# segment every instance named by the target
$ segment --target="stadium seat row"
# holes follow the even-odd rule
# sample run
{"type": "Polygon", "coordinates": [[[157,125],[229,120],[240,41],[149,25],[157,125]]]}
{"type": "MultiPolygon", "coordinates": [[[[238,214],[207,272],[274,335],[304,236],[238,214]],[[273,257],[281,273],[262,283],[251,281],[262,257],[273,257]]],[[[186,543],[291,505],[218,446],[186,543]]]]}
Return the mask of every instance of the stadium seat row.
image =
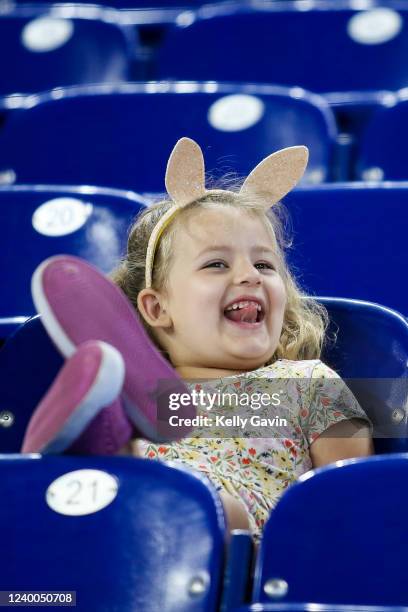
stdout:
{"type": "Polygon", "coordinates": [[[189,83],[134,83],[114,86],[106,85],[60,89],[24,99],[20,107],[9,114],[0,133],[0,171],[3,175],[3,183],[89,184],[156,193],[164,190],[162,177],[168,155],[177,140],[183,135],[196,139],[204,149],[209,171],[217,167],[224,173],[234,171],[239,176],[245,176],[261,159],[277,149],[292,145],[305,144],[310,148],[310,159],[306,176],[306,182],[317,183],[329,179],[334,155],[336,131],[333,115],[324,99],[303,92],[296,94],[285,88],[189,83]]]}
{"type": "Polygon", "coordinates": [[[74,604],[77,611],[120,612],[136,611],[191,612],[275,611],[344,612],[403,612],[408,604],[405,575],[408,560],[406,542],[408,528],[404,512],[407,502],[406,487],[400,486],[408,477],[408,455],[404,453],[346,461],[309,472],[285,492],[266,525],[259,551],[255,558],[254,578],[251,574],[252,546],[249,534],[234,531],[226,548],[226,525],[221,503],[211,485],[198,473],[155,461],[121,457],[54,457],[0,455],[0,496],[8,501],[0,506],[0,517],[6,527],[2,540],[0,588],[5,591],[31,592],[31,604],[35,593],[53,594],[55,606],[74,604]]]}
{"type": "Polygon", "coordinates": [[[187,135],[197,140],[204,147],[209,169],[217,168],[227,173],[233,171],[243,176],[266,155],[280,148],[301,144],[309,146],[310,160],[303,182],[311,184],[334,181],[363,180],[402,180],[408,178],[408,153],[405,145],[408,135],[408,103],[405,92],[393,95],[393,104],[380,105],[354,144],[340,133],[332,110],[323,97],[300,90],[274,86],[191,82],[185,83],[152,82],[74,87],[6,100],[9,107],[0,132],[0,184],[27,183],[60,184],[88,184],[134,190],[138,192],[161,192],[163,188],[161,177],[168,153],[180,135],[187,135]]]}
{"type": "Polygon", "coordinates": [[[408,85],[408,73],[404,61],[408,42],[407,3],[395,1],[362,3],[360,8],[357,2],[318,1],[311,3],[293,2],[242,2],[203,9],[180,18],[167,29],[157,51],[152,77],[163,79],[243,81],[301,87],[317,93],[329,94],[332,102],[343,103],[345,95],[349,103],[354,99],[361,101],[361,94],[384,90],[397,90],[408,85]]]}
{"type": "MultiPolygon", "coordinates": [[[[307,293],[334,297],[338,296],[376,302],[408,315],[408,300],[403,281],[407,260],[406,225],[404,221],[408,199],[408,187],[406,183],[367,184],[361,183],[304,187],[293,192],[284,200],[285,208],[290,212],[291,224],[287,232],[292,245],[288,252],[288,260],[301,286],[307,293]]],[[[2,337],[7,337],[16,326],[35,312],[30,293],[30,279],[35,268],[46,258],[59,253],[68,253],[82,257],[91,262],[106,273],[113,269],[125,251],[127,232],[133,217],[150,201],[134,193],[98,188],[84,188],[18,185],[14,187],[0,187],[0,221],[2,229],[0,252],[2,263],[0,281],[3,288],[0,309],[0,318],[3,322],[2,337]]]]}
{"type": "MultiPolygon", "coordinates": [[[[166,18],[151,57],[150,79],[163,79],[270,83],[293,87],[301,87],[314,92],[328,94],[332,103],[361,102],[363,92],[370,101],[374,92],[402,89],[408,85],[408,73],[404,59],[408,49],[407,3],[403,0],[357,3],[350,0],[317,0],[312,3],[304,0],[283,2],[265,0],[261,2],[224,2],[179,14],[171,23],[166,18]]],[[[54,5],[50,8],[40,3],[29,5],[25,4],[3,11],[0,19],[1,43],[8,57],[14,58],[2,79],[2,85],[14,86],[16,78],[31,78],[20,68],[38,65],[45,73],[50,62],[50,79],[70,79],[55,69],[58,60],[77,68],[79,82],[84,82],[91,54],[98,61],[99,79],[106,81],[110,70],[115,79],[124,78],[123,64],[130,48],[124,43],[131,19],[119,11],[105,7],[89,9],[82,5],[54,5]],[[105,50],[99,45],[102,35],[107,42],[105,50]],[[106,76],[100,72],[106,62],[106,76]],[[106,61],[111,54],[112,62],[106,61]]],[[[138,11],[134,11],[136,29],[141,30],[146,22],[145,11],[137,23],[138,11]]],[[[146,60],[145,51],[134,45],[134,56],[146,60]]],[[[45,87],[73,83],[54,82],[45,87]]],[[[95,83],[95,75],[87,74],[91,78],[95,83]]]]}
{"type": "MultiPolygon", "coordinates": [[[[202,91],[222,91],[214,82],[229,83],[230,95],[242,95],[244,82],[276,85],[293,97],[307,99],[325,109],[326,123],[331,110],[339,136],[329,165],[317,167],[311,176],[314,181],[371,179],[400,180],[407,177],[403,143],[407,132],[406,90],[408,79],[404,61],[408,37],[406,31],[407,0],[389,0],[385,6],[361,5],[343,0],[309,2],[301,2],[224,3],[184,13],[153,27],[146,25],[143,17],[134,27],[125,13],[110,8],[81,5],[60,5],[26,4],[5,7],[0,16],[0,54],[9,59],[4,62],[0,82],[2,122],[10,109],[37,103],[18,94],[36,93],[56,87],[86,84],[105,83],[111,86],[137,79],[185,79],[205,82],[202,91]],[[306,91],[318,92],[324,99],[314,96],[306,91]],[[210,47],[204,43],[210,38],[212,42],[210,47]],[[241,44],[241,40],[251,41],[248,45],[241,44]]],[[[246,85],[248,98],[219,103],[213,117],[216,130],[241,131],[261,122],[264,113],[262,92],[267,93],[268,87],[246,85]]],[[[141,192],[144,186],[132,185],[141,192]]],[[[269,120],[273,109],[265,113],[269,120]]],[[[79,176],[74,183],[85,182],[79,176]]],[[[53,97],[64,96],[59,90],[53,97]]],[[[48,177],[45,182],[57,182],[48,177]]]]}

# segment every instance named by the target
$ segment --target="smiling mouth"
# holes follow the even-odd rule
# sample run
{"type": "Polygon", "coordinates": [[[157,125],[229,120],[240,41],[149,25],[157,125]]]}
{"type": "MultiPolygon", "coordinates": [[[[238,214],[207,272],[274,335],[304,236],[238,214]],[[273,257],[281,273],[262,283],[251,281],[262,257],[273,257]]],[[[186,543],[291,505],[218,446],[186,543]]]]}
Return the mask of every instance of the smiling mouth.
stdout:
{"type": "Polygon", "coordinates": [[[224,315],[227,320],[233,323],[240,324],[246,324],[245,327],[259,323],[261,323],[264,319],[265,315],[262,309],[258,311],[258,306],[255,302],[242,308],[230,309],[224,309],[224,315]]]}

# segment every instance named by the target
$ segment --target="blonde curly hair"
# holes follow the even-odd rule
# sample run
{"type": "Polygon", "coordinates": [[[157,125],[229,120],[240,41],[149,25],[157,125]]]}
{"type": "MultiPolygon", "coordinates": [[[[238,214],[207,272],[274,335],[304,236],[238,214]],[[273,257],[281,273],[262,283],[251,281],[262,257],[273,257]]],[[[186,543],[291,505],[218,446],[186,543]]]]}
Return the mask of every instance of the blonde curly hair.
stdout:
{"type": "MultiPolygon", "coordinates": [[[[261,220],[270,235],[279,263],[279,271],[283,280],[287,297],[282,330],[278,346],[266,365],[270,364],[279,359],[301,360],[306,359],[315,359],[320,357],[328,319],[327,312],[323,306],[304,294],[298,286],[289,269],[284,256],[285,243],[284,234],[285,211],[281,204],[276,204],[266,213],[263,203],[255,197],[229,191],[208,191],[206,196],[190,204],[179,211],[161,237],[155,254],[152,278],[152,288],[159,291],[167,289],[167,281],[172,263],[175,240],[189,218],[199,210],[214,209],[220,210],[221,206],[234,206],[261,220]]],[[[127,253],[120,265],[111,275],[112,279],[124,292],[137,311],[137,296],[145,286],[146,251],[151,233],[161,217],[175,204],[171,201],[165,200],[154,204],[140,213],[131,228],[128,239],[127,253]]],[[[169,356],[160,344],[152,329],[141,316],[142,322],[149,336],[166,358],[171,362],[169,356]]]]}

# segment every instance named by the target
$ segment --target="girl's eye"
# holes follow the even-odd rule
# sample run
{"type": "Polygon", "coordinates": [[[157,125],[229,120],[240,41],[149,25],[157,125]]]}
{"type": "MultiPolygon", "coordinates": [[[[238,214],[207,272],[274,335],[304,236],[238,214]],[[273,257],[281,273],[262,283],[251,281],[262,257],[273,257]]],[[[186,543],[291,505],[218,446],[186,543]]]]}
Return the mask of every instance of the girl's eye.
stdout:
{"type": "MultiPolygon", "coordinates": [[[[221,266],[226,266],[225,262],[221,261],[214,261],[204,266],[205,268],[212,267],[221,268],[221,266]]],[[[274,270],[275,266],[269,263],[265,262],[260,262],[255,264],[256,267],[260,266],[261,268],[259,269],[269,269],[274,270]]]]}
{"type": "Polygon", "coordinates": [[[220,264],[224,266],[227,265],[224,262],[220,261],[215,261],[210,263],[203,267],[206,267],[204,268],[213,267],[217,267],[218,269],[219,265],[217,264],[220,264]]]}

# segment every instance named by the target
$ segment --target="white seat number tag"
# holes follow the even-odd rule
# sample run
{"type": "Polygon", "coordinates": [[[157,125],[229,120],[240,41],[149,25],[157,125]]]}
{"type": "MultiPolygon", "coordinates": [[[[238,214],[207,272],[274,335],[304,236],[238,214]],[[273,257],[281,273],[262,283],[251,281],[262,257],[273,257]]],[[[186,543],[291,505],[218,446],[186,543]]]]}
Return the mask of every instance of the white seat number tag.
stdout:
{"type": "Polygon", "coordinates": [[[118,491],[118,480],[104,471],[92,469],[82,469],[64,474],[51,483],[46,492],[46,501],[49,507],[56,512],[64,515],[77,516],[91,514],[97,512],[112,503],[116,496],[118,491]]]}

